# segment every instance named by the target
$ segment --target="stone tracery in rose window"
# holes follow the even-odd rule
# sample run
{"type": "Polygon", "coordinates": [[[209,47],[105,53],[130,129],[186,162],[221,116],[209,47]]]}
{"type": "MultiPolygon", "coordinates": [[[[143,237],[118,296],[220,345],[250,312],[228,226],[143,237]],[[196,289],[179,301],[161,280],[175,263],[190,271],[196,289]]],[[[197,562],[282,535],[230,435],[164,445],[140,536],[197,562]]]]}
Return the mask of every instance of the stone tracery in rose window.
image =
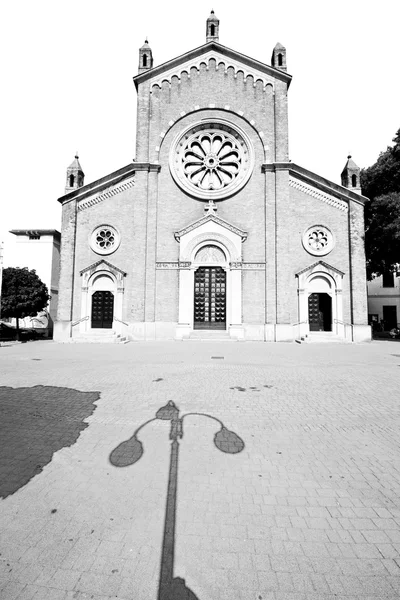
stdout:
{"type": "Polygon", "coordinates": [[[110,254],[115,251],[118,247],[120,242],[120,237],[116,229],[109,225],[104,225],[96,228],[93,232],[91,238],[90,243],[92,250],[99,254],[110,254]]]}
{"type": "Polygon", "coordinates": [[[182,158],[183,168],[184,173],[188,180],[195,186],[203,190],[219,190],[227,186],[234,181],[238,174],[240,169],[242,160],[241,155],[240,148],[237,141],[231,136],[227,137],[225,133],[208,131],[206,132],[201,132],[188,143],[182,158]]]}
{"type": "Polygon", "coordinates": [[[330,230],[324,226],[316,226],[310,227],[305,233],[303,237],[303,246],[308,252],[314,255],[321,256],[329,253],[333,249],[334,243],[334,239],[330,230]]]}
{"type": "Polygon", "coordinates": [[[170,159],[171,172],[176,182],[192,195],[202,200],[219,199],[231,195],[243,187],[250,177],[253,167],[253,155],[251,145],[244,132],[234,129],[230,126],[217,122],[211,122],[189,128],[172,147],[170,159]]]}

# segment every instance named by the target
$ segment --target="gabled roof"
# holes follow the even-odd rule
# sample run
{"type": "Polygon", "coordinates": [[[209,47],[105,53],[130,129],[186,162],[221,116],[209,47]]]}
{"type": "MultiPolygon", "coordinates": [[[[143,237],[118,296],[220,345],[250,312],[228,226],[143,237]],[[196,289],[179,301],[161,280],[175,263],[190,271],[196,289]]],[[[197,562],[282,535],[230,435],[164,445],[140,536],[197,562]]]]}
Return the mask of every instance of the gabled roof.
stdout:
{"type": "Polygon", "coordinates": [[[319,189],[323,192],[331,195],[346,202],[353,201],[359,204],[364,204],[369,201],[369,198],[355,192],[350,189],[329,180],[290,161],[289,162],[275,163],[264,163],[262,166],[262,172],[269,171],[288,170],[290,175],[302,181],[319,189]]]}
{"type": "Polygon", "coordinates": [[[158,171],[161,169],[160,165],[151,163],[146,163],[132,162],[124,167],[107,175],[104,177],[74,190],[67,194],[58,198],[58,201],[63,204],[75,200],[81,200],[100,192],[106,188],[116,184],[134,175],[136,171],[158,171]]]}
{"type": "Polygon", "coordinates": [[[344,272],[343,272],[329,264],[321,260],[320,260],[301,270],[294,275],[298,276],[314,269],[321,266],[327,268],[325,269],[331,270],[342,276],[344,276],[344,272]]]}
{"type": "Polygon", "coordinates": [[[213,222],[221,226],[238,235],[242,238],[242,242],[246,240],[248,234],[243,230],[237,227],[226,221],[210,211],[209,213],[197,220],[193,222],[184,228],[174,233],[175,239],[179,242],[181,237],[186,234],[193,230],[198,228],[204,224],[209,222],[213,222]]]}
{"type": "Polygon", "coordinates": [[[80,273],[81,277],[83,273],[96,269],[99,266],[103,264],[109,268],[111,270],[113,270],[118,272],[124,276],[128,274],[122,270],[111,263],[110,263],[104,259],[102,259],[85,268],[80,271],[80,273]]]}
{"type": "Polygon", "coordinates": [[[292,77],[286,73],[280,70],[270,66],[220,44],[219,42],[212,41],[162,64],[137,75],[133,78],[136,88],[142,83],[150,79],[158,78],[167,72],[173,69],[177,69],[184,64],[193,61],[212,51],[216,54],[240,63],[245,67],[249,68],[276,79],[286,82],[289,88],[292,77]]]}

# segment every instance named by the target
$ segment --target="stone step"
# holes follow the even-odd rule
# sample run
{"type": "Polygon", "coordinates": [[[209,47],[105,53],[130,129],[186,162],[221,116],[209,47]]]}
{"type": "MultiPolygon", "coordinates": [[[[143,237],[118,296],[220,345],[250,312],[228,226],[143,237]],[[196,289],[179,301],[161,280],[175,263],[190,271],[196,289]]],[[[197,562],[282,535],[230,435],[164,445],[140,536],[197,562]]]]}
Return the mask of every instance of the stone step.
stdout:
{"type": "Polygon", "coordinates": [[[130,342],[126,337],[116,333],[111,330],[101,330],[97,331],[84,334],[79,334],[69,340],[73,343],[121,343],[125,344],[130,342]]]}
{"type": "Polygon", "coordinates": [[[299,339],[294,340],[298,343],[350,343],[345,339],[335,334],[327,332],[313,332],[299,339]]]}
{"type": "Polygon", "coordinates": [[[232,338],[226,330],[196,330],[191,332],[189,336],[182,341],[222,341],[233,342],[237,341],[237,338],[232,338]]]}

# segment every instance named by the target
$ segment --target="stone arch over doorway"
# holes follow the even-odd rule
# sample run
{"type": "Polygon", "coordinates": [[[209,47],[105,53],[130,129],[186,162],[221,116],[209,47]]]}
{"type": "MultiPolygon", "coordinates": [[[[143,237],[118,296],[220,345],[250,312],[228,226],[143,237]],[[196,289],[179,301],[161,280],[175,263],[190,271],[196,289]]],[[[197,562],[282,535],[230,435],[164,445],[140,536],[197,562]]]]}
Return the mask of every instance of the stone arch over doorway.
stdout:
{"type": "Polygon", "coordinates": [[[299,335],[303,336],[313,332],[329,332],[344,338],[342,290],[342,284],[344,273],[322,261],[320,261],[296,274],[298,278],[298,300],[299,322],[299,335]]]}
{"type": "Polygon", "coordinates": [[[82,282],[81,293],[81,318],[79,322],[79,332],[87,332],[96,329],[111,329],[118,333],[122,333],[122,312],[124,288],[124,281],[126,273],[104,260],[102,260],[81,271],[82,282]]]}
{"type": "Polygon", "coordinates": [[[90,329],[112,329],[114,317],[114,308],[116,292],[116,283],[112,276],[108,273],[102,273],[92,276],[88,292],[90,315],[90,329]]]}
{"type": "Polygon", "coordinates": [[[242,295],[242,278],[241,269],[231,267],[241,261],[241,254],[242,238],[237,234],[229,231],[227,236],[221,226],[214,226],[207,231],[197,232],[190,231],[187,235],[180,238],[179,304],[179,321],[177,333],[178,338],[189,334],[195,329],[223,329],[230,332],[234,329],[235,336],[241,335],[238,331],[242,325],[241,307],[242,295]],[[219,320],[220,325],[211,325],[219,320]]]}

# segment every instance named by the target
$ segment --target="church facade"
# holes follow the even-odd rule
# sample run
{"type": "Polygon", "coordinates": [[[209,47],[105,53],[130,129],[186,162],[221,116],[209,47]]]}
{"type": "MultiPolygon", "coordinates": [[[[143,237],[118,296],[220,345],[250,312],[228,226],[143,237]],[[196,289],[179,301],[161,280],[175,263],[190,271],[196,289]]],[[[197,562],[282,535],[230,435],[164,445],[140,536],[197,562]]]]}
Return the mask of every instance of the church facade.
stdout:
{"type": "Polygon", "coordinates": [[[358,168],[349,156],[342,174],[342,185],[331,182],[289,161],[287,99],[291,78],[286,69],[286,49],[277,43],[269,66],[219,44],[219,21],[212,12],[206,23],[206,44],[159,66],[153,64],[152,51],[147,41],[139,51],[139,72],[133,79],[138,93],[136,157],[133,162],[95,182],[84,186],[84,175],[77,156],[68,169],[66,192],[59,200],[62,205],[62,234],[58,313],[54,336],[59,341],[79,340],[104,333],[125,335],[129,340],[186,339],[205,332],[241,340],[286,341],[323,337],[355,341],[369,341],[364,244],[364,198],[361,194],[358,168]]]}

